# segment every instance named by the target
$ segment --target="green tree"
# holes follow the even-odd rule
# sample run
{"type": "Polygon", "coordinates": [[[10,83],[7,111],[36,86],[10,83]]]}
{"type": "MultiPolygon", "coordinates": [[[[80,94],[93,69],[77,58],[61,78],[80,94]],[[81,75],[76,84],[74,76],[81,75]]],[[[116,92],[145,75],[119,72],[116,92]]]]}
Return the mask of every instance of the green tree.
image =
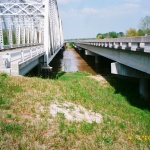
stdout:
{"type": "Polygon", "coordinates": [[[102,36],[103,40],[105,38],[110,38],[110,37],[109,33],[106,33],[102,34],[102,36]]]}
{"type": "Polygon", "coordinates": [[[137,32],[136,29],[132,28],[128,29],[126,32],[126,36],[129,37],[137,36],[137,32]]]}
{"type": "Polygon", "coordinates": [[[145,30],[145,34],[150,34],[150,28],[145,30]]]}
{"type": "Polygon", "coordinates": [[[98,39],[102,39],[103,38],[101,33],[100,33],[98,34],[97,34],[96,38],[98,39]]]}
{"type": "Polygon", "coordinates": [[[112,31],[113,32],[109,32],[109,37],[112,38],[117,38],[118,37],[116,32],[112,31]]]}
{"type": "Polygon", "coordinates": [[[143,30],[145,34],[150,33],[150,16],[145,16],[147,17],[141,18],[139,25],[139,29],[143,30]]]}
{"type": "Polygon", "coordinates": [[[118,33],[117,34],[118,39],[120,37],[124,37],[124,33],[123,32],[120,32],[118,33]]]}
{"type": "Polygon", "coordinates": [[[144,36],[145,34],[143,30],[139,29],[136,34],[138,36],[144,36]]]}

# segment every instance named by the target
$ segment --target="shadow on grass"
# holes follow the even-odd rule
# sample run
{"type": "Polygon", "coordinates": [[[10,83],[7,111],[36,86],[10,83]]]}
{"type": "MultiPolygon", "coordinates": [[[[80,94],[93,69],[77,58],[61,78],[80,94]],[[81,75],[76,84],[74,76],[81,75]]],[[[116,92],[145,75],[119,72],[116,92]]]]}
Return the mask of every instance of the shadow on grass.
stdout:
{"type": "Polygon", "coordinates": [[[50,78],[53,79],[58,79],[66,73],[64,72],[53,72],[50,78]]]}
{"type": "Polygon", "coordinates": [[[135,78],[125,77],[120,76],[110,75],[110,77],[108,77],[104,76],[104,77],[111,85],[112,86],[114,87],[116,92],[114,93],[119,94],[120,94],[124,96],[131,105],[141,109],[146,109],[150,111],[150,101],[145,101],[141,99],[140,100],[139,89],[139,80],[135,78]]]}
{"type": "Polygon", "coordinates": [[[141,109],[146,109],[150,111],[150,101],[145,101],[141,99],[140,100],[139,89],[139,80],[135,78],[125,77],[116,75],[112,75],[111,72],[111,62],[113,62],[113,61],[106,58],[100,56],[100,62],[96,67],[94,61],[94,56],[91,60],[91,57],[89,62],[88,58],[89,56],[88,57],[84,55],[84,51],[80,51],[80,52],[76,50],[81,57],[87,62],[96,73],[101,75],[109,82],[111,86],[115,88],[116,94],[120,94],[124,96],[131,105],[141,109]]]}

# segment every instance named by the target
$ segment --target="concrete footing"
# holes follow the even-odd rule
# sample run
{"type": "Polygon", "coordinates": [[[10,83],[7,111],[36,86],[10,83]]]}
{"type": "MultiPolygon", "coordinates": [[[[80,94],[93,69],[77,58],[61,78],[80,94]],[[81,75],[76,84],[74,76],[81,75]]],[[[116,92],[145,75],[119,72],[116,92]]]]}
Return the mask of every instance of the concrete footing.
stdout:
{"type": "Polygon", "coordinates": [[[51,75],[52,71],[52,67],[48,66],[43,66],[42,69],[42,77],[45,78],[49,78],[51,75]]]}

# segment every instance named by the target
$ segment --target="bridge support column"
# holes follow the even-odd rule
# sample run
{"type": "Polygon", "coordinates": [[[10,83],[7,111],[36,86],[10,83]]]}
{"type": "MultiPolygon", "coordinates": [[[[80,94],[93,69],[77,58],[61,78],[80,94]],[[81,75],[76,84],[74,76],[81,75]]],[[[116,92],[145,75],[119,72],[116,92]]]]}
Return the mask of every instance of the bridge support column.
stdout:
{"type": "Polygon", "coordinates": [[[141,99],[148,100],[150,100],[150,80],[146,79],[140,79],[139,84],[139,91],[141,99]]]}
{"type": "Polygon", "coordinates": [[[139,80],[139,93],[141,98],[145,100],[150,100],[150,75],[145,73],[129,67],[121,64],[117,62],[113,63],[111,63],[111,72],[112,74],[116,74],[124,76],[132,77],[140,79],[139,80]]]}
{"type": "Polygon", "coordinates": [[[97,64],[101,61],[99,61],[99,56],[97,56],[99,55],[95,56],[95,64],[97,64]]]}
{"type": "Polygon", "coordinates": [[[85,55],[96,56],[98,55],[88,50],[85,50],[85,55]]]}
{"type": "Polygon", "coordinates": [[[80,54],[82,50],[82,48],[78,47],[77,49],[80,54]]]}
{"type": "Polygon", "coordinates": [[[79,52],[80,54],[82,50],[78,50],[79,52]]]}
{"type": "Polygon", "coordinates": [[[99,55],[96,54],[88,50],[85,50],[85,55],[94,56],[95,58],[95,64],[98,64],[100,62],[99,59],[99,55]]]}
{"type": "Polygon", "coordinates": [[[42,67],[44,64],[44,56],[43,56],[39,58],[38,71],[38,76],[41,76],[42,74],[42,67]]]}

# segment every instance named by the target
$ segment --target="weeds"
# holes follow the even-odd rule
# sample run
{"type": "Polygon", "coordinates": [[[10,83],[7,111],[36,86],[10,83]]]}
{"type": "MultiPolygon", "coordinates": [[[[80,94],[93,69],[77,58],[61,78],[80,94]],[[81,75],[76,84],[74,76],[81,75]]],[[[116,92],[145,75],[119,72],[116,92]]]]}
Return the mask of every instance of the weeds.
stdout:
{"type": "Polygon", "coordinates": [[[96,125],[96,123],[94,122],[92,123],[82,122],[80,128],[81,132],[85,134],[91,134],[93,132],[94,128],[96,125]]]}
{"type": "Polygon", "coordinates": [[[0,74],[0,77],[7,78],[8,76],[8,74],[4,72],[0,74]]]}
{"type": "Polygon", "coordinates": [[[10,133],[8,134],[12,133],[16,135],[20,135],[21,136],[23,129],[23,128],[20,124],[14,123],[9,123],[1,122],[0,125],[0,127],[2,135],[7,134],[5,133],[10,133]]]}
{"type": "Polygon", "coordinates": [[[11,114],[7,114],[6,117],[7,118],[12,118],[12,115],[11,114]]]}

